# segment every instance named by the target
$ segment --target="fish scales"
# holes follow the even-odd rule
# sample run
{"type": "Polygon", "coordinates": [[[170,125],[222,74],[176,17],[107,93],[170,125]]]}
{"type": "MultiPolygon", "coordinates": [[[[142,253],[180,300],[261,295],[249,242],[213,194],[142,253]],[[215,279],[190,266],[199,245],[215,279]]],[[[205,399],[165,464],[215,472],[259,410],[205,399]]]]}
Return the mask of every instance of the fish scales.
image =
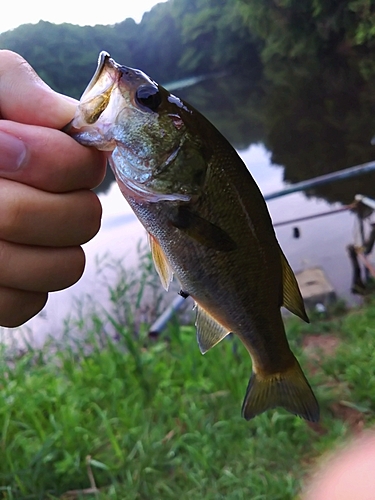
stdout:
{"type": "MultiPolygon", "coordinates": [[[[128,197],[129,203],[149,233],[157,239],[181,284],[198,303],[230,331],[244,338],[251,337],[250,345],[256,345],[254,352],[260,351],[258,366],[267,370],[271,365],[277,370],[284,368],[283,363],[290,361],[289,356],[284,360],[278,352],[290,354],[284,350],[287,345],[285,335],[279,335],[280,327],[279,312],[282,301],[281,261],[271,223],[268,234],[260,230],[255,219],[251,222],[252,228],[249,232],[248,215],[243,206],[246,202],[247,186],[253,182],[246,168],[237,155],[232,155],[219,147],[211,161],[211,175],[204,193],[194,208],[201,216],[214,224],[218,224],[236,242],[236,249],[229,252],[223,252],[203,246],[169,224],[171,202],[140,204],[128,197]],[[239,163],[238,167],[245,170],[243,176],[239,176],[238,187],[228,181],[228,176],[225,171],[226,159],[231,156],[239,163]],[[259,302],[267,305],[266,310],[276,310],[278,314],[265,317],[261,309],[252,305],[259,302]],[[283,348],[270,352],[267,348],[271,343],[276,346],[280,344],[283,348]],[[238,272],[238,262],[246,262],[250,264],[238,272]],[[238,189],[241,189],[244,201],[239,200],[238,189]],[[235,300],[231,301],[228,295],[228,289],[235,300]],[[209,272],[220,268],[220,273],[209,272]],[[261,329],[262,335],[257,334],[261,329]]],[[[251,202],[264,203],[263,198],[252,195],[251,202]]]]}
{"type": "Polygon", "coordinates": [[[199,112],[164,89],[140,71],[117,64],[107,53],[101,53],[97,71],[82,97],[75,117],[69,127],[69,133],[81,143],[108,151],[109,161],[122,192],[149,235],[154,262],[163,284],[167,288],[174,272],[184,291],[193,297],[197,305],[197,336],[200,349],[204,353],[231,332],[239,337],[252,358],[253,368],[242,408],[243,416],[248,419],[278,405],[308,420],[317,421],[319,417],[318,403],[287,341],[280,309],[282,305],[308,321],[295,277],[277,241],[265,202],[253,178],[232,146],[199,112]]]}

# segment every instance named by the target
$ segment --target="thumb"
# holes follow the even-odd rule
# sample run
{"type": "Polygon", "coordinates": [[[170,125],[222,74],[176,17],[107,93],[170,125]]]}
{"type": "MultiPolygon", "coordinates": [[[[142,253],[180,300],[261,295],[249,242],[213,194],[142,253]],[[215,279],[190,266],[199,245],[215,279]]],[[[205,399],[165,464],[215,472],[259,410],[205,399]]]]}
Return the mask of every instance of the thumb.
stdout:
{"type": "Polygon", "coordinates": [[[60,129],[64,126],[73,118],[77,102],[72,98],[56,93],[44,82],[41,79],[32,68],[20,55],[8,50],[0,50],[0,118],[18,122],[60,129]]]}

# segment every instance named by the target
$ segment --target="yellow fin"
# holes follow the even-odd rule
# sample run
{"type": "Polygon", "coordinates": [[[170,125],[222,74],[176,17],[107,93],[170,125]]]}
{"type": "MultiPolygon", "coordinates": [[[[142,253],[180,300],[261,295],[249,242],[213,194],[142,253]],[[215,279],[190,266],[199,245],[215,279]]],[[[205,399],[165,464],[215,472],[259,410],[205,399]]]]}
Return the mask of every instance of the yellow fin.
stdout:
{"type": "Polygon", "coordinates": [[[148,234],[151,251],[154,264],[157,272],[160,278],[163,288],[168,291],[169,285],[173,278],[173,272],[166,258],[164,253],[156,239],[152,235],[148,234]]]}
{"type": "Polygon", "coordinates": [[[319,406],[314,394],[299,365],[295,358],[295,365],[284,373],[278,373],[265,376],[253,372],[250,379],[242,408],[242,414],[245,419],[249,420],[259,414],[269,409],[276,407],[282,407],[288,411],[311,422],[317,422],[319,419],[319,406]]]}
{"type": "Polygon", "coordinates": [[[210,349],[218,343],[225,337],[230,333],[229,331],[220,324],[206,311],[197,304],[197,315],[195,324],[197,331],[197,339],[200,350],[203,355],[210,349]]]}
{"type": "Polygon", "coordinates": [[[295,275],[282,251],[280,248],[282,264],[283,280],[283,306],[291,312],[299,317],[308,323],[309,323],[309,319],[306,313],[303,300],[295,275]]]}

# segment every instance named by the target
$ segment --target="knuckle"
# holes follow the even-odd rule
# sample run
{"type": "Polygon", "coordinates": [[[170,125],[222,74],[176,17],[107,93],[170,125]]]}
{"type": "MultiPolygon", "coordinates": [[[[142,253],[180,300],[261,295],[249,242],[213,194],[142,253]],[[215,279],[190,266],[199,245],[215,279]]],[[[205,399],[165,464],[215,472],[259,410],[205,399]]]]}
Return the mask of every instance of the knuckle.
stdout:
{"type": "Polygon", "coordinates": [[[3,221],[5,231],[6,235],[11,237],[14,231],[15,231],[22,226],[23,212],[23,205],[21,200],[17,198],[14,198],[13,203],[9,204],[6,216],[6,220],[3,221]]]}
{"type": "Polygon", "coordinates": [[[72,262],[71,274],[72,284],[73,284],[79,280],[84,272],[86,260],[84,252],[82,248],[80,247],[73,247],[73,253],[74,251],[72,262]]]}
{"type": "Polygon", "coordinates": [[[19,187],[17,192],[14,191],[13,186],[13,181],[9,181],[2,179],[0,181],[0,197],[2,200],[2,209],[0,213],[0,238],[12,240],[15,235],[17,235],[22,227],[24,216],[24,210],[25,206],[23,192],[23,186],[19,187]]]}
{"type": "Polygon", "coordinates": [[[55,282],[50,291],[55,291],[64,289],[69,287],[76,283],[81,277],[84,271],[85,267],[85,255],[83,249],[80,247],[65,248],[63,258],[64,265],[60,267],[58,274],[55,278],[55,282]]]}
{"type": "Polygon", "coordinates": [[[43,309],[47,301],[48,297],[48,293],[35,293],[6,288],[0,288],[0,325],[4,327],[13,328],[18,327],[30,319],[43,309]]]}
{"type": "Polygon", "coordinates": [[[103,180],[105,176],[106,171],[106,167],[107,161],[104,153],[93,148],[83,148],[79,145],[80,148],[84,149],[83,154],[85,155],[82,159],[80,167],[82,176],[81,180],[83,188],[89,189],[93,189],[97,187],[103,180]]]}
{"type": "Polygon", "coordinates": [[[6,241],[0,240],[0,279],[2,279],[4,274],[4,270],[8,270],[10,266],[9,265],[10,256],[9,249],[9,245],[6,241]]]}
{"type": "Polygon", "coordinates": [[[84,224],[82,224],[83,229],[82,232],[82,237],[83,241],[80,243],[85,243],[95,236],[99,230],[101,225],[102,210],[102,206],[100,201],[98,197],[94,192],[90,191],[85,191],[85,198],[82,205],[82,212],[84,219],[84,224]]]}
{"type": "Polygon", "coordinates": [[[101,151],[95,150],[95,154],[96,156],[94,164],[94,168],[92,170],[92,177],[91,188],[95,188],[100,185],[104,178],[106,173],[106,168],[107,160],[105,156],[101,151]]]}
{"type": "Polygon", "coordinates": [[[94,234],[96,234],[100,227],[102,215],[102,206],[100,201],[98,197],[95,193],[91,192],[90,191],[91,203],[91,221],[93,228],[95,232],[94,234]]]}

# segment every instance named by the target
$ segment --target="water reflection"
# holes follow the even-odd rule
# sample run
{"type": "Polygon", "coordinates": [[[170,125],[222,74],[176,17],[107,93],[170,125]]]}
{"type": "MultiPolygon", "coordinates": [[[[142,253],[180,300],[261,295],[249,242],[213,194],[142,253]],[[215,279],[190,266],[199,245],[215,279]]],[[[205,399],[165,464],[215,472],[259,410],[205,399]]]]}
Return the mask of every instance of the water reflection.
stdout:
{"type": "MultiPolygon", "coordinates": [[[[180,95],[204,113],[239,150],[256,143],[263,143],[270,153],[271,163],[284,167],[284,180],[293,183],[375,160],[375,147],[370,143],[375,133],[375,80],[362,77],[360,60],[337,56],[333,59],[310,60],[303,67],[289,64],[285,64],[274,67],[268,66],[266,78],[253,80],[245,75],[231,75],[179,91],[180,95]]],[[[375,198],[375,173],[319,188],[307,194],[323,198],[331,202],[350,203],[356,193],[362,193],[375,198]]]]}
{"type": "MultiPolygon", "coordinates": [[[[375,147],[370,143],[375,130],[374,99],[374,90],[372,81],[364,81],[355,62],[337,58],[318,65],[312,65],[303,72],[294,67],[283,67],[283,80],[278,84],[268,84],[264,103],[265,145],[272,152],[271,161],[285,167],[284,179],[293,183],[370,161],[375,158],[375,147]]],[[[375,197],[375,174],[364,176],[318,188],[310,193],[331,201],[350,202],[356,193],[360,192],[375,197]]]]}

